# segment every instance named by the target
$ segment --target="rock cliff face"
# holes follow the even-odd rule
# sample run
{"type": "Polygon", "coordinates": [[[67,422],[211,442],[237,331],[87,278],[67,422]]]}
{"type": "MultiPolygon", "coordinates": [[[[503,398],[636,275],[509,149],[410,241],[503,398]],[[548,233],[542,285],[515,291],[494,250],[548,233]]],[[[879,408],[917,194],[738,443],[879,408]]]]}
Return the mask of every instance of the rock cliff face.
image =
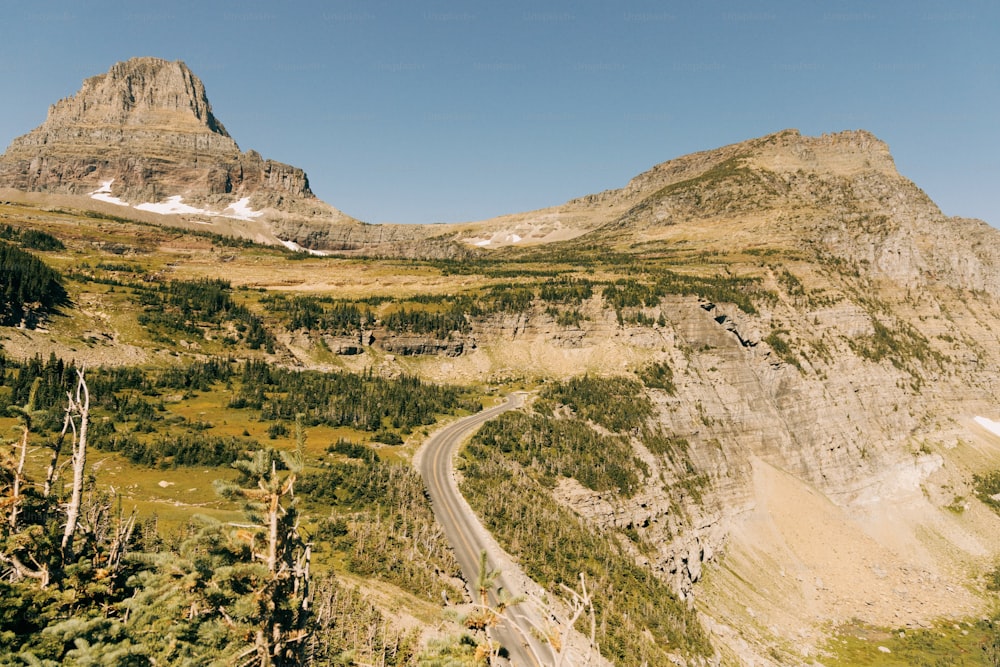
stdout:
{"type": "Polygon", "coordinates": [[[975,594],[1000,551],[1000,519],[974,499],[972,475],[1000,467],[1000,440],[976,424],[975,416],[1000,417],[1000,232],[983,222],[945,216],[917,186],[897,173],[886,145],[865,131],[809,138],[789,131],[660,164],[622,188],[568,203],[561,213],[588,211],[605,222],[559,247],[561,260],[616,250],[637,284],[653,285],[665,271],[706,280],[705,288],[637,300],[617,318],[605,295],[597,293],[579,307],[583,318],[577,326],[561,326],[538,304],[519,315],[475,323],[476,349],[441,364],[440,380],[486,373],[501,378],[626,374],[652,361],[670,366],[677,392],[647,389],[657,408],[652,424],[688,444],[684,461],[652,455],[635,439],[635,451],[649,469],[644,488],[629,499],[591,491],[566,478],[555,487],[554,497],[596,525],[639,540],[633,555],[659,573],[712,618],[707,621],[736,664],[811,664],[830,627],[854,619],[889,627],[918,627],[938,617],[970,617],[991,604],[975,594]],[[751,279],[752,309],[711,292],[729,278],[751,279]],[[778,660],[770,649],[784,641],[794,646],[778,660]]]}
{"type": "MultiPolygon", "coordinates": [[[[820,256],[848,263],[854,269],[873,277],[888,278],[905,288],[947,279],[955,287],[1000,293],[1000,274],[994,269],[1000,261],[1000,249],[989,241],[997,231],[981,221],[946,217],[918,186],[899,174],[886,144],[867,131],[850,131],[808,138],[791,129],[772,135],[675,159],[657,166],[631,180],[627,187],[597,195],[601,206],[607,207],[609,220],[579,240],[635,247],[642,243],[697,242],[713,249],[745,248],[758,251],[800,250],[813,258],[820,256]]],[[[596,205],[585,198],[576,204],[596,205]]]]}
{"type": "Polygon", "coordinates": [[[656,408],[650,424],[687,444],[677,456],[654,455],[633,438],[634,451],[648,469],[642,489],[630,497],[592,491],[571,479],[561,479],[553,492],[556,499],[599,528],[621,535],[624,547],[703,611],[714,634],[735,656],[729,664],[808,664],[832,626],[855,619],[881,626],[920,627],[939,617],[968,618],[990,604],[969,591],[981,586],[980,575],[1000,552],[999,519],[982,506],[956,511],[957,498],[968,505],[972,472],[998,467],[1000,446],[972,422],[977,414],[996,419],[1000,354],[997,298],[986,293],[957,292],[946,283],[909,289],[889,279],[872,280],[838,268],[786,262],[772,257],[762,273],[765,287],[779,296],[756,313],[691,295],[671,295],[640,309],[656,325],[619,324],[600,294],[580,306],[585,319],[576,327],[560,326],[538,306],[518,316],[481,321],[473,329],[478,348],[441,363],[443,381],[477,372],[486,377],[568,377],[584,373],[621,375],[652,361],[669,365],[677,391],[646,389],[656,408]],[[771,659],[767,647],[791,640],[798,648],[782,660],[771,659]],[[789,289],[781,283],[784,270],[794,271],[804,287],[789,289]]]}
{"type": "Polygon", "coordinates": [[[665,162],[638,176],[627,185],[541,211],[464,225],[434,227],[330,224],[330,209],[314,199],[302,171],[241,151],[212,113],[201,83],[183,64],[137,58],[87,81],[79,94],[53,106],[44,125],[15,141],[0,160],[0,186],[88,195],[110,183],[108,195],[128,202],[158,202],[172,196],[218,208],[248,197],[253,205],[281,208],[270,229],[279,238],[311,249],[442,258],[489,253],[491,247],[555,242],[534,260],[527,248],[517,258],[561,267],[597,285],[574,326],[559,325],[538,298],[525,311],[481,318],[466,338],[364,335],[326,340],[326,348],[364,363],[373,346],[391,354],[393,368],[414,369],[440,381],[501,383],[590,374],[626,375],[653,361],[671,367],[677,392],[647,389],[656,409],[652,424],[688,445],[673,461],[633,445],[649,471],[643,488],[630,498],[591,492],[572,480],[560,480],[553,495],[598,527],[622,531],[623,545],[711,615],[717,636],[748,664],[771,664],[775,640],[801,641],[806,648],[785,656],[784,664],[809,664],[826,626],[855,618],[885,626],[919,625],[941,615],[975,615],[986,606],[969,591],[1000,553],[1000,519],[975,502],[971,474],[1000,468],[1000,439],[976,425],[975,416],[1000,417],[1000,232],[980,221],[946,217],[917,186],[897,173],[887,145],[863,130],[809,138],[791,130],[665,162]],[[622,276],[639,285],[653,285],[668,272],[699,279],[701,288],[646,296],[616,310],[600,290],[622,276]],[[735,276],[753,291],[752,308],[721,297],[718,285],[735,276]],[[409,368],[413,355],[435,355],[409,368]]]}
{"type": "Polygon", "coordinates": [[[88,195],[110,182],[109,195],[128,203],[154,203],[179,195],[188,204],[209,205],[227,204],[251,196],[257,208],[279,205],[286,199],[314,199],[303,170],[262,157],[254,151],[242,152],[211,109],[202,81],[183,63],[151,58],[136,58],[114,65],[107,73],[86,79],[78,93],[51,106],[46,121],[33,131],[14,140],[0,160],[0,187],[88,195]]]}
{"type": "Polygon", "coordinates": [[[348,252],[417,257],[457,257],[470,252],[437,227],[410,225],[365,225],[315,197],[304,170],[263,157],[254,150],[242,151],[213,112],[202,81],[182,62],[143,57],[115,64],[107,73],[86,79],[78,93],[51,106],[44,124],[14,141],[0,158],[0,187],[29,192],[87,196],[105,203],[129,206],[148,212],[181,215],[210,226],[204,229],[322,252],[348,252]]]}

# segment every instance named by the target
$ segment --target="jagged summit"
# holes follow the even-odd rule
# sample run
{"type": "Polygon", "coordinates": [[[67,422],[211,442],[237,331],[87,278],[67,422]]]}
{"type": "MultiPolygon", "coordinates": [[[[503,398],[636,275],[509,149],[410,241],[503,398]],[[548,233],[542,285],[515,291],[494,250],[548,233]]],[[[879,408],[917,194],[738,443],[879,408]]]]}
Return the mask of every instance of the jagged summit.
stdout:
{"type": "MultiPolygon", "coordinates": [[[[802,135],[796,130],[790,129],[718,148],[686,155],[657,165],[634,178],[622,189],[602,193],[602,198],[625,207],[625,211],[610,223],[611,229],[645,229],[669,227],[701,220],[733,220],[741,217],[788,213],[791,209],[808,208],[813,212],[826,207],[838,198],[848,205],[872,194],[860,186],[873,181],[895,188],[908,189],[906,200],[919,190],[899,174],[887,145],[868,131],[852,130],[812,137],[802,135]]],[[[922,196],[922,203],[933,205],[926,197],[922,196]]]]}
{"type": "Polygon", "coordinates": [[[657,165],[632,179],[623,190],[623,194],[634,195],[699,176],[729,161],[741,161],[743,166],[753,166],[776,172],[821,172],[839,176],[850,176],[863,171],[877,171],[885,174],[898,175],[888,145],[867,130],[848,130],[814,137],[802,135],[797,129],[787,129],[782,131],[713,149],[685,155],[657,165]]]}
{"type": "Polygon", "coordinates": [[[130,125],[153,126],[161,124],[177,130],[189,125],[192,131],[206,130],[227,137],[231,136],[214,116],[202,82],[181,60],[173,62],[151,57],[141,57],[114,64],[107,73],[88,78],[77,95],[61,100],[50,108],[47,122],[69,122],[81,125],[130,125]]]}
{"type": "Polygon", "coordinates": [[[243,152],[213,113],[203,83],[183,62],[144,57],[114,64],[107,73],[88,78],[78,93],[51,106],[44,124],[14,141],[0,159],[0,187],[68,194],[92,194],[112,203],[145,205],[161,212],[232,212],[234,217],[246,217],[268,206],[286,209],[301,201],[318,204],[301,169],[261,157],[256,151],[243,152]]]}

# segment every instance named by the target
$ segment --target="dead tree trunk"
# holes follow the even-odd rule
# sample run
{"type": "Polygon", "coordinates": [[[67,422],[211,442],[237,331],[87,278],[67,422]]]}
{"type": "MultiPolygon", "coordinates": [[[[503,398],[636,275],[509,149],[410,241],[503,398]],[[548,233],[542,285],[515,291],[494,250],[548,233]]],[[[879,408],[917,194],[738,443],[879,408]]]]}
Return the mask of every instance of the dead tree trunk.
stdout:
{"type": "Polygon", "coordinates": [[[65,562],[71,561],[73,553],[73,540],[79,517],[83,490],[87,448],[87,433],[89,418],[89,406],[90,400],[89,391],[82,370],[77,369],[78,381],[75,393],[70,392],[68,410],[70,417],[69,421],[74,431],[72,453],[73,482],[70,499],[67,508],[66,524],[61,545],[65,562]],[[78,430],[72,418],[74,412],[80,417],[78,430]]]}
{"type": "Polygon", "coordinates": [[[43,489],[43,495],[46,499],[50,496],[58,474],[58,461],[64,440],[72,424],[72,412],[67,408],[64,420],[64,426],[59,436],[53,445],[43,489]]]}
{"type": "Polygon", "coordinates": [[[40,379],[36,378],[31,387],[27,404],[23,407],[15,407],[14,410],[19,413],[22,423],[22,434],[18,459],[12,483],[12,489],[11,508],[8,520],[11,532],[15,533],[18,529],[18,516],[20,512],[21,498],[21,487],[25,480],[24,471],[29,440],[29,436],[32,426],[32,419],[36,394],[40,385],[40,379]]]}
{"type": "Polygon", "coordinates": [[[12,484],[12,491],[11,508],[9,518],[10,532],[15,533],[18,529],[18,515],[20,510],[21,498],[21,486],[23,479],[23,473],[28,445],[30,426],[26,423],[23,427],[19,457],[12,484]]]}
{"type": "MultiPolygon", "coordinates": [[[[579,576],[580,582],[580,591],[572,590],[564,584],[560,584],[564,591],[570,595],[573,612],[572,617],[566,622],[566,634],[572,633],[576,622],[584,612],[588,613],[590,624],[590,634],[589,639],[591,652],[597,652],[596,633],[596,620],[592,596],[587,588],[584,573],[580,572],[579,576]]],[[[557,635],[556,639],[560,645],[557,667],[561,667],[564,663],[568,653],[568,647],[557,635]]],[[[591,656],[588,654],[588,664],[591,656]]]]}
{"type": "MultiPolygon", "coordinates": [[[[281,496],[280,491],[270,494],[265,500],[267,508],[268,540],[268,549],[266,561],[268,569],[272,577],[277,573],[278,545],[278,537],[279,515],[281,496]]],[[[272,461],[271,478],[276,478],[276,462],[272,461]]]]}

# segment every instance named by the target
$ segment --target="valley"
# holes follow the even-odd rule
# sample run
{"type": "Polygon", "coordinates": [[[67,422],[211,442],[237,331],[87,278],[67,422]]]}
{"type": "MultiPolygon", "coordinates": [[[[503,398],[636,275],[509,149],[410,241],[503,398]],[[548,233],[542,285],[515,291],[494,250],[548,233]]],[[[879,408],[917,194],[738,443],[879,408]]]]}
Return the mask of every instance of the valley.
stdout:
{"type": "Polygon", "coordinates": [[[195,85],[191,105],[160,94],[185,70],[148,58],[94,78],[0,159],[0,233],[4,250],[0,374],[0,423],[6,436],[5,508],[34,518],[7,520],[2,547],[9,618],[37,618],[0,632],[0,648],[17,663],[85,664],[91,654],[131,650],[137,665],[192,660],[253,663],[270,640],[256,632],[266,620],[284,664],[481,664],[502,651],[484,632],[535,599],[484,614],[469,553],[457,553],[434,515],[438,498],[417,472],[421,447],[431,436],[519,391],[525,403],[484,423],[453,458],[457,486],[484,526],[559,619],[578,613],[574,633],[532,621],[556,661],[593,637],[602,659],[615,665],[999,664],[996,606],[1000,478],[1000,403],[1000,233],[982,221],[946,217],[918,186],[897,173],[887,145],[860,129],[812,138],[790,130],[670,160],[634,177],[627,185],[546,209],[455,225],[381,226],[351,220],[311,195],[304,172],[237,150],[195,85]],[[40,493],[80,369],[92,395],[86,549],[55,548],[71,483],[40,493]],[[286,522],[287,574],[259,571],[267,529],[248,498],[255,479],[286,522]],[[246,591],[290,591],[287,600],[304,600],[304,558],[313,572],[311,613],[253,604],[246,591]],[[100,141],[77,141],[82,126],[98,128],[141,157],[134,173],[100,141]],[[159,595],[170,601],[168,616],[141,616],[130,601],[159,595]],[[116,106],[121,88],[156,85],[143,104],[116,106]],[[149,208],[181,196],[202,212],[161,214],[149,208]],[[136,528],[125,559],[109,535],[132,519],[136,528]],[[191,598],[165,596],[173,577],[185,578],[191,598]],[[37,585],[29,560],[56,577],[53,586],[37,585]],[[171,121],[171,133],[131,132],[171,121]],[[580,605],[581,574],[592,604],[580,605]]]}
{"type": "MultiPolygon", "coordinates": [[[[504,475],[519,479],[547,460],[554,467],[537,479],[561,522],[581,522],[667,586],[695,606],[722,662],[823,660],[841,623],[924,633],[945,619],[970,626],[971,643],[985,641],[977,622],[993,604],[983,582],[998,547],[991,535],[996,516],[976,498],[971,475],[999,468],[995,436],[974,421],[991,413],[991,339],[996,303],[985,293],[953,300],[950,288],[928,289],[922,302],[890,288],[874,311],[869,296],[876,284],[805,259],[794,251],[677,252],[663,257],[593,253],[587,248],[510,250],[488,262],[303,256],[294,252],[68,210],[6,204],[0,223],[55,235],[66,246],[40,255],[65,276],[71,309],[48,316],[39,327],[4,329],[4,354],[10,359],[59,358],[95,368],[181,368],[217,359],[265,361],[271,367],[394,378],[416,377],[465,389],[470,398],[523,387],[540,393],[530,410],[575,437],[615,438],[625,450],[595,441],[575,454],[545,453],[492,465],[516,466],[504,475]],[[634,452],[616,487],[587,472],[621,464],[586,460],[592,450],[634,452]],[[636,378],[621,386],[573,384],[580,378],[636,378]],[[215,314],[199,300],[232,301],[215,314]],[[620,416],[602,416],[601,405],[626,409],[620,416]],[[143,316],[178,309],[184,319],[143,316]],[[226,283],[216,283],[221,257],[226,283]]],[[[228,473],[171,459],[126,460],[112,450],[101,454],[95,476],[113,487],[124,474],[138,483],[118,493],[169,532],[198,512],[229,520],[236,510],[211,491],[211,481],[228,473]]],[[[293,448],[294,412],[258,404],[233,380],[207,380],[190,388],[167,389],[162,407],[203,442],[229,438],[293,448]]],[[[360,429],[319,423],[305,428],[308,453],[320,466],[354,464],[340,452],[374,452],[380,461],[405,463],[427,429],[385,422],[360,429]],[[401,436],[387,445],[370,440],[379,428],[401,436]]],[[[537,540],[521,536],[504,545],[521,564],[531,559],[516,546],[537,540]]],[[[139,442],[157,439],[107,413],[139,442]]],[[[317,548],[317,557],[339,571],[342,556],[317,548]]],[[[489,521],[501,499],[492,495],[482,516],[489,521]]],[[[572,574],[533,573],[552,582],[572,574]]],[[[627,665],[624,652],[608,659],[627,665]]],[[[528,434],[523,425],[502,432],[528,434]]]]}

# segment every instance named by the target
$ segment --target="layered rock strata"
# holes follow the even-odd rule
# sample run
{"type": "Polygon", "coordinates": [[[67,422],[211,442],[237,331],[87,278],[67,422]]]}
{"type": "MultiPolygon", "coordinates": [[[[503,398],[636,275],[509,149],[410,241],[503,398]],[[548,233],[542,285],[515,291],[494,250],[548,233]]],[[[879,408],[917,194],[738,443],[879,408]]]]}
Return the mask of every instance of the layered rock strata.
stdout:
{"type": "Polygon", "coordinates": [[[266,159],[253,150],[242,151],[213,113],[202,82],[183,62],[144,57],[116,64],[106,73],[86,79],[78,93],[51,106],[44,124],[13,141],[0,160],[0,187],[71,194],[91,194],[110,184],[109,194],[125,203],[153,203],[179,196],[187,203],[205,206],[227,205],[250,196],[255,207],[279,206],[287,199],[314,200],[305,172],[297,167],[266,159]]]}

